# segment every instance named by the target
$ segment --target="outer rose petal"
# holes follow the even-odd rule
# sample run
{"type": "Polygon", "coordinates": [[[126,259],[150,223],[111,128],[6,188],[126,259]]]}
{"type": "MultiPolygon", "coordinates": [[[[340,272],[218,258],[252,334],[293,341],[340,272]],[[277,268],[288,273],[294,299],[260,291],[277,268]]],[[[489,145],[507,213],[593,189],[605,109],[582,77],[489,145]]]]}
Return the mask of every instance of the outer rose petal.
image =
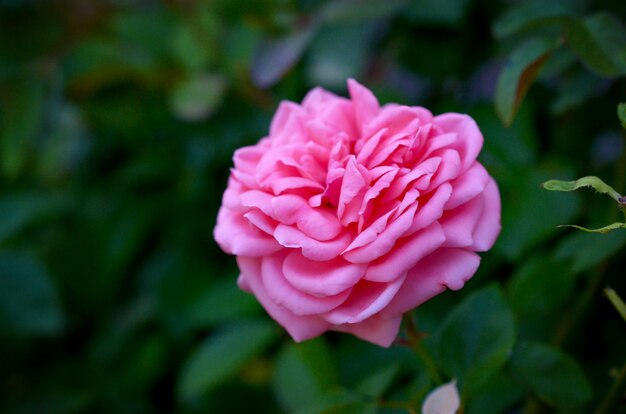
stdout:
{"type": "Polygon", "coordinates": [[[497,184],[491,178],[482,195],[484,202],[484,209],[473,235],[474,244],[472,245],[472,249],[480,252],[489,250],[495,242],[500,232],[501,228],[500,219],[501,221],[501,200],[497,184]]]}
{"type": "Polygon", "coordinates": [[[333,330],[352,334],[363,340],[368,341],[383,347],[389,347],[393,342],[397,336],[400,328],[402,318],[401,316],[389,318],[384,318],[379,315],[375,315],[361,322],[353,324],[345,324],[331,327],[332,331],[333,330]]]}
{"type": "Polygon", "coordinates": [[[447,113],[435,117],[433,123],[441,128],[445,133],[454,132],[458,134],[458,139],[451,147],[456,149],[461,157],[463,169],[467,169],[476,159],[483,145],[483,137],[475,121],[467,115],[452,113],[447,113]]]}
{"type": "Polygon", "coordinates": [[[419,262],[408,274],[398,293],[385,309],[381,312],[381,316],[387,318],[400,315],[418,306],[449,288],[453,290],[461,289],[466,281],[474,275],[480,263],[480,257],[475,253],[462,249],[449,249],[443,248],[436,251],[419,262]]]}
{"type": "Polygon", "coordinates": [[[353,79],[348,79],[348,87],[353,104],[355,115],[357,125],[365,125],[379,112],[379,105],[378,101],[371,91],[353,79]]]}
{"type": "Polygon", "coordinates": [[[237,262],[241,272],[241,278],[254,294],[272,318],[285,328],[294,340],[299,342],[319,336],[328,329],[329,324],[321,318],[317,316],[296,316],[284,308],[274,303],[269,297],[261,281],[261,259],[245,257],[238,257],[237,262]]]}
{"type": "Polygon", "coordinates": [[[481,164],[475,161],[468,170],[458,178],[452,182],[453,190],[450,198],[446,203],[444,208],[447,210],[455,208],[467,202],[475,197],[485,190],[485,188],[490,181],[491,180],[487,172],[481,164]]]}
{"type": "Polygon", "coordinates": [[[474,243],[473,236],[484,209],[484,201],[481,194],[463,205],[453,210],[447,211],[440,221],[447,239],[443,247],[469,247],[474,243]]]}
{"type": "Polygon", "coordinates": [[[269,297],[277,304],[284,307],[296,315],[315,315],[327,312],[342,304],[347,298],[351,290],[346,290],[336,295],[332,296],[322,297],[310,295],[302,292],[293,287],[285,278],[282,271],[283,263],[285,256],[282,252],[273,255],[267,256],[262,259],[261,272],[261,278],[269,297]]]}
{"type": "Polygon", "coordinates": [[[215,239],[223,250],[229,253],[236,255],[257,257],[273,253],[281,249],[280,244],[257,228],[252,227],[248,221],[241,215],[222,207],[218,214],[218,224],[214,230],[214,235],[215,239]]]}

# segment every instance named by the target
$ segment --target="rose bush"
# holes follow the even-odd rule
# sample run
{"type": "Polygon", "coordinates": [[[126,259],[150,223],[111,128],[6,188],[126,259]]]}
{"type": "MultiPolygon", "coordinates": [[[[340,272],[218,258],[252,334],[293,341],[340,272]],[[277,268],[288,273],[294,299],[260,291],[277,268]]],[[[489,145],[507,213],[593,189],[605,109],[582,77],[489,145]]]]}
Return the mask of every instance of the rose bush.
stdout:
{"type": "Polygon", "coordinates": [[[403,314],[447,289],[460,289],[479,267],[480,258],[475,252],[489,250],[500,231],[500,198],[497,185],[476,158],[484,140],[475,122],[467,115],[450,113],[434,116],[426,109],[392,104],[381,106],[370,91],[355,81],[348,80],[350,100],[317,88],[308,93],[301,105],[290,102],[281,103],[271,123],[269,134],[257,144],[237,150],[214,234],[216,240],[225,252],[236,255],[241,274],[237,282],[241,288],[255,295],[270,315],[284,327],[297,342],[315,337],[327,330],[346,332],[382,346],[389,346],[397,335],[403,314]]]}

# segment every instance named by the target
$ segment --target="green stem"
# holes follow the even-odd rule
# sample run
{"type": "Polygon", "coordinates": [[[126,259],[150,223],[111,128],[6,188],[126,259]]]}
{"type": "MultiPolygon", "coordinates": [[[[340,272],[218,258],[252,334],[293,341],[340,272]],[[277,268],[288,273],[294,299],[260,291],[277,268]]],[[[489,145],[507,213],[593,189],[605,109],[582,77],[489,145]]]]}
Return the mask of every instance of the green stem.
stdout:
{"type": "Polygon", "coordinates": [[[438,385],[443,384],[443,379],[440,375],[433,357],[423,344],[423,335],[418,330],[412,313],[410,313],[405,315],[404,320],[409,344],[424,364],[427,371],[432,381],[438,385]]]}
{"type": "Polygon", "coordinates": [[[615,407],[619,401],[621,397],[626,391],[626,365],[625,363],[620,371],[617,378],[611,387],[609,391],[594,414],[611,414],[616,412],[615,407]]]}

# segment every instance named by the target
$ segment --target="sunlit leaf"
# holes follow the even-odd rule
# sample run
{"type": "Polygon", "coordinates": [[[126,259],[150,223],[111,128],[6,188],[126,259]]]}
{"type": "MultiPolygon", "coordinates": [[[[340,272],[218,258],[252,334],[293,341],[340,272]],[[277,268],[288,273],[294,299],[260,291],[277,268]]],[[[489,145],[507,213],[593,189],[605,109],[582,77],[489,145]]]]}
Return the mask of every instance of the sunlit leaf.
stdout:
{"type": "Polygon", "coordinates": [[[511,124],[529,88],[543,65],[548,59],[558,43],[542,38],[533,38],[519,45],[505,61],[501,72],[498,79],[495,95],[495,103],[497,112],[502,122],[507,126],[511,124]]]}

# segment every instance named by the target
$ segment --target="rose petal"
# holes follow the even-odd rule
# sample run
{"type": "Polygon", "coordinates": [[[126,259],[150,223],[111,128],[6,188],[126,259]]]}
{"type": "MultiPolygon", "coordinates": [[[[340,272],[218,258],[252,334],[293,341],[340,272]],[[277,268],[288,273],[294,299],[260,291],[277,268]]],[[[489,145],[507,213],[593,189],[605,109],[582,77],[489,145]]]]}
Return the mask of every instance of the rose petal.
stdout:
{"type": "Polygon", "coordinates": [[[241,193],[239,196],[240,205],[251,208],[257,208],[265,214],[270,217],[275,218],[273,209],[271,205],[271,202],[274,196],[270,194],[263,191],[257,190],[252,190],[241,193]]]}
{"type": "Polygon", "coordinates": [[[346,260],[355,263],[365,263],[370,262],[382,256],[390,251],[394,246],[397,240],[404,235],[411,225],[417,208],[417,204],[408,208],[406,212],[399,216],[396,220],[392,222],[370,243],[362,247],[359,247],[349,251],[346,251],[343,255],[346,260]]]}
{"type": "Polygon", "coordinates": [[[402,317],[387,318],[383,318],[378,315],[375,315],[361,322],[352,324],[347,324],[332,326],[331,329],[337,331],[352,334],[361,339],[386,348],[390,346],[397,336],[401,325],[402,317]]]}
{"type": "Polygon", "coordinates": [[[430,393],[429,393],[424,402],[422,409],[422,414],[456,414],[460,406],[460,396],[456,384],[456,380],[453,380],[436,388],[430,393]]]}
{"type": "Polygon", "coordinates": [[[262,261],[261,273],[263,285],[269,297],[277,304],[289,310],[295,315],[317,315],[330,311],[343,303],[348,297],[350,293],[349,289],[342,292],[336,295],[324,297],[310,295],[302,292],[291,285],[285,278],[283,274],[283,263],[285,259],[285,254],[280,253],[264,257],[262,261]]]}
{"type": "Polygon", "coordinates": [[[337,237],[342,230],[342,227],[335,216],[331,212],[324,208],[312,208],[307,201],[300,197],[295,195],[283,195],[272,198],[271,203],[274,218],[284,224],[291,225],[296,224],[299,230],[310,237],[320,241],[326,241],[337,237]]]}
{"type": "Polygon", "coordinates": [[[335,239],[327,241],[319,241],[309,237],[299,230],[291,226],[279,224],[274,231],[274,236],[280,245],[290,248],[301,248],[303,256],[315,261],[322,261],[331,260],[340,255],[343,250],[347,247],[351,239],[351,235],[346,232],[342,233],[335,239]]]}
{"type": "Polygon", "coordinates": [[[260,230],[250,225],[249,223],[241,214],[233,212],[225,207],[221,207],[218,213],[217,224],[214,230],[214,237],[222,249],[230,254],[256,257],[273,253],[283,248],[273,238],[268,236],[260,230]]]}
{"type": "Polygon", "coordinates": [[[273,235],[275,228],[278,223],[270,218],[259,210],[253,209],[243,214],[243,217],[248,220],[248,222],[256,227],[260,230],[269,235],[273,235]]]}
{"type": "Polygon", "coordinates": [[[446,203],[444,208],[447,210],[456,208],[472,199],[482,192],[490,181],[490,177],[482,165],[477,162],[475,162],[466,172],[452,182],[453,191],[450,198],[446,203]]]}
{"type": "Polygon", "coordinates": [[[501,229],[500,218],[501,220],[501,199],[497,185],[492,178],[486,187],[482,195],[483,199],[484,209],[472,236],[474,242],[471,248],[476,251],[487,251],[493,246],[501,229]]]}
{"type": "Polygon", "coordinates": [[[441,128],[445,132],[456,132],[458,137],[457,141],[450,147],[457,150],[461,158],[463,170],[467,170],[476,159],[483,145],[483,137],[475,121],[467,115],[452,113],[447,113],[435,117],[433,123],[441,128]]]}
{"type": "Polygon", "coordinates": [[[484,198],[480,195],[453,210],[446,211],[440,221],[446,237],[445,247],[469,247],[474,243],[473,236],[474,232],[483,213],[484,207],[484,198]]]}
{"type": "Polygon", "coordinates": [[[283,264],[283,273],[288,282],[296,288],[308,294],[320,296],[327,296],[336,295],[354,286],[363,277],[367,264],[353,264],[340,258],[324,262],[312,261],[304,257],[299,251],[296,250],[289,253],[283,264]]]}
{"type": "Polygon", "coordinates": [[[271,317],[284,327],[295,341],[299,342],[316,337],[320,335],[327,330],[329,326],[328,322],[317,316],[298,316],[273,302],[269,297],[265,289],[261,280],[261,258],[237,257],[237,261],[241,274],[240,278],[253,293],[271,317]]]}
{"type": "Polygon", "coordinates": [[[367,269],[364,279],[376,282],[388,282],[405,273],[416,265],[421,259],[434,251],[441,246],[446,239],[443,230],[439,224],[435,222],[425,229],[399,243],[391,252],[371,263],[367,269]]]}
{"type": "Polygon", "coordinates": [[[413,219],[411,226],[407,232],[408,235],[413,233],[428,226],[440,218],[443,214],[443,207],[451,195],[452,187],[449,183],[445,183],[437,188],[433,194],[427,199],[420,199],[420,205],[413,219]]]}
{"type": "Polygon", "coordinates": [[[379,105],[378,101],[371,91],[353,79],[348,79],[347,83],[354,110],[356,124],[360,126],[366,125],[379,111],[379,105]]]}
{"type": "Polygon", "coordinates": [[[350,295],[346,301],[338,307],[323,315],[324,319],[333,324],[339,325],[347,323],[356,323],[361,322],[384,309],[394,297],[405,280],[406,275],[402,275],[390,283],[378,283],[363,280],[353,287],[350,295]]]}
{"type": "Polygon", "coordinates": [[[480,263],[480,258],[477,254],[464,249],[446,248],[441,248],[424,258],[412,269],[408,273],[403,285],[393,299],[381,313],[382,317],[392,317],[400,315],[418,306],[449,288],[453,290],[461,289],[466,281],[474,275],[480,263]]]}
{"type": "MultiPolygon", "coordinates": [[[[337,215],[343,225],[345,226],[351,222],[356,221],[353,216],[355,212],[353,207],[352,210],[353,214],[345,214],[347,207],[358,195],[364,191],[368,183],[368,177],[364,176],[363,171],[359,168],[354,155],[347,162],[345,171],[342,182],[339,198],[339,203],[337,209],[337,215]]],[[[356,208],[360,207],[360,200],[356,200],[358,204],[356,208]]]]}

